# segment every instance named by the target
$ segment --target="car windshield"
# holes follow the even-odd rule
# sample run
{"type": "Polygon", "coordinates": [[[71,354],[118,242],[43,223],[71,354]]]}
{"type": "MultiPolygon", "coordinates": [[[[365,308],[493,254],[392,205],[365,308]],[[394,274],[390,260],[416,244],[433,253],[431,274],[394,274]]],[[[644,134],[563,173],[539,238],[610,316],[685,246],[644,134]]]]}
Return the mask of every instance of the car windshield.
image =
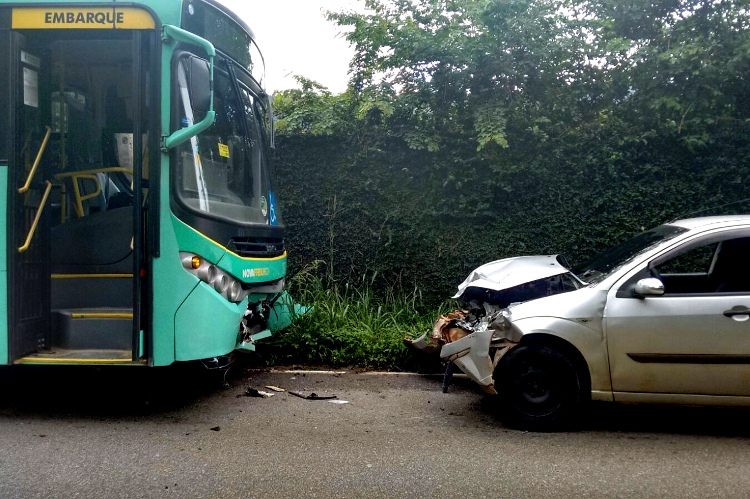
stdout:
{"type": "Polygon", "coordinates": [[[573,271],[580,279],[589,284],[593,284],[602,280],[608,275],[630,262],[639,255],[653,248],[659,244],[687,231],[687,229],[668,225],[664,225],[641,233],[634,237],[612,248],[606,252],[579,266],[573,267],[573,271]]]}

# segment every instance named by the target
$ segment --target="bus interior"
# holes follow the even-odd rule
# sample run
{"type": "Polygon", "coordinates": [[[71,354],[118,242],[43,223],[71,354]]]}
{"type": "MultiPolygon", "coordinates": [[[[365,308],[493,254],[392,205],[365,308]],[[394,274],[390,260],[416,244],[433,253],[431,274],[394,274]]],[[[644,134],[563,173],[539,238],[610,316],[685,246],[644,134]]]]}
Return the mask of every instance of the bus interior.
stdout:
{"type": "Polygon", "coordinates": [[[15,127],[9,179],[9,226],[10,358],[17,363],[148,363],[148,347],[144,332],[145,279],[148,263],[144,256],[146,200],[148,196],[149,159],[157,152],[154,78],[150,76],[155,70],[154,32],[131,30],[30,30],[13,33],[16,50],[11,79],[15,127]]]}

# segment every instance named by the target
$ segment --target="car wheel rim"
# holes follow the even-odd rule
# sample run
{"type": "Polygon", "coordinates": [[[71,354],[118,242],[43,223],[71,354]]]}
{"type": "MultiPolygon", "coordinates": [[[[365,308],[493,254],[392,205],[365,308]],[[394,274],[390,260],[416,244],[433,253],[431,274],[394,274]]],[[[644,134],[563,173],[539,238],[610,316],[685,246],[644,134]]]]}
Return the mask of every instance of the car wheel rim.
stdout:
{"type": "Polygon", "coordinates": [[[522,412],[534,417],[542,417],[553,412],[560,406],[561,400],[561,396],[557,383],[545,371],[531,368],[520,377],[517,387],[520,400],[518,407],[522,412]]]}
{"type": "Polygon", "coordinates": [[[551,388],[549,380],[543,373],[535,372],[524,377],[522,384],[522,395],[525,400],[531,403],[538,404],[549,400],[551,393],[551,388]]]}

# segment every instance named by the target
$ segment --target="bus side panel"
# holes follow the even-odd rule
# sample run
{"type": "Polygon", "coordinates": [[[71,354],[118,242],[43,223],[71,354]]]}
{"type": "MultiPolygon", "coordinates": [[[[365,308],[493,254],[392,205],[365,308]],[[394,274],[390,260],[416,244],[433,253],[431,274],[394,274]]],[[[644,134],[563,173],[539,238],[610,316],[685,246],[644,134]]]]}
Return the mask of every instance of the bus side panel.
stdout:
{"type": "MultiPolygon", "coordinates": [[[[9,158],[10,142],[11,139],[9,131],[12,130],[10,118],[10,102],[11,98],[10,91],[10,60],[11,54],[10,31],[2,30],[2,19],[0,19],[0,125],[0,161],[4,161],[6,165],[9,158]]],[[[7,11],[0,10],[0,18],[7,14],[7,11]]],[[[2,195],[5,196],[6,191],[2,191],[2,195]]]]}
{"type": "Polygon", "coordinates": [[[7,364],[9,360],[8,309],[8,298],[7,289],[8,285],[7,260],[7,203],[8,177],[8,162],[0,159],[0,364],[7,364]]]}
{"type": "MultiPolygon", "coordinates": [[[[175,361],[175,321],[177,310],[199,282],[197,278],[185,271],[180,260],[176,234],[171,221],[170,195],[171,171],[170,153],[162,151],[160,155],[160,169],[158,177],[160,186],[158,190],[159,200],[159,257],[153,259],[152,276],[153,301],[152,306],[152,323],[153,327],[152,340],[153,365],[158,366],[169,365],[175,361]]],[[[170,130],[171,102],[171,64],[173,48],[163,43],[161,62],[160,104],[161,130],[163,135],[168,135],[170,130]]]]}
{"type": "Polygon", "coordinates": [[[0,364],[7,364],[9,360],[7,273],[7,207],[8,185],[8,162],[10,150],[10,135],[8,131],[12,130],[10,118],[10,59],[10,32],[3,29],[9,15],[9,10],[2,10],[0,16],[0,38],[0,66],[0,364]]]}
{"type": "MultiPolygon", "coordinates": [[[[153,364],[157,366],[169,365],[175,361],[175,320],[177,311],[199,282],[197,278],[185,270],[180,260],[176,235],[171,222],[171,211],[169,207],[169,199],[170,189],[166,187],[159,189],[160,199],[160,257],[153,259],[152,281],[153,285],[153,333],[152,338],[153,364]]],[[[161,154],[161,167],[160,180],[163,186],[169,186],[169,154],[161,154]]]]}
{"type": "Polygon", "coordinates": [[[182,305],[178,311],[175,322],[175,356],[177,361],[184,361],[216,357],[231,353],[237,347],[240,322],[247,307],[247,299],[239,303],[230,303],[213,290],[208,284],[201,282],[182,305]]]}
{"type": "MultiPolygon", "coordinates": [[[[229,302],[183,267],[179,253],[185,246],[194,249],[196,240],[202,242],[203,252],[210,253],[207,246],[215,246],[204,237],[191,229],[186,231],[172,214],[169,205],[170,188],[162,188],[159,193],[161,198],[160,223],[160,257],[153,259],[153,366],[169,365],[175,361],[194,360],[228,354],[236,348],[240,322],[247,307],[247,299],[238,304],[229,302]]],[[[169,154],[161,154],[161,185],[169,185],[169,154]]]]}

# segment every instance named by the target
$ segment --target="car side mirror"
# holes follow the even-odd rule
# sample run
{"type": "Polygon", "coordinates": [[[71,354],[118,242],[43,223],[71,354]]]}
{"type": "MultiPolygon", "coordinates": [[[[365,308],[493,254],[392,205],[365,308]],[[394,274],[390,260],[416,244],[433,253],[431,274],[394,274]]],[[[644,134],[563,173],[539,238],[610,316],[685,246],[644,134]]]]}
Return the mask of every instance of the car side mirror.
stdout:
{"type": "Polygon", "coordinates": [[[644,278],[636,282],[634,289],[635,294],[639,296],[662,296],[665,292],[664,285],[660,279],[652,277],[644,278]]]}

